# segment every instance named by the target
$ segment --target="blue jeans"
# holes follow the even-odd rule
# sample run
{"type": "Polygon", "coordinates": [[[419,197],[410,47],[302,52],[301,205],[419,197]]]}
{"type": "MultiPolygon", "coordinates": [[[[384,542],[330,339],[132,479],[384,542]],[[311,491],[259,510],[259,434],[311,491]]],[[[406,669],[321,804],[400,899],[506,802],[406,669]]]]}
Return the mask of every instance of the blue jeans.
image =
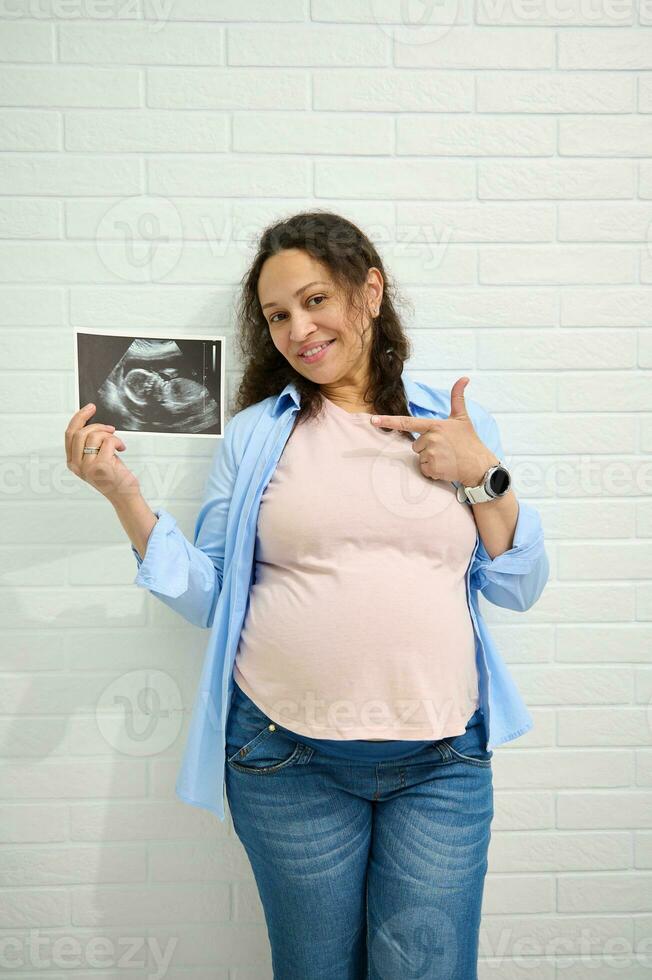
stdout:
{"type": "Polygon", "coordinates": [[[487,750],[484,718],[479,708],[469,720],[464,734],[435,741],[407,757],[376,763],[349,761],[328,756],[298,740],[239,694],[236,686],[227,721],[225,787],[234,829],[250,861],[266,920],[275,980],[476,980],[482,898],[493,815],[492,752],[487,750]]]}

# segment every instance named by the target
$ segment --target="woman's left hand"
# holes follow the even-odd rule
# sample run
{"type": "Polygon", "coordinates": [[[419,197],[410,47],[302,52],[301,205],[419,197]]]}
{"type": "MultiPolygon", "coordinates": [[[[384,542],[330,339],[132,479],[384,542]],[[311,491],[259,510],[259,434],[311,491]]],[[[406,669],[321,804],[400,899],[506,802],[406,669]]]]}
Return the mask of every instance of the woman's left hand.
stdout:
{"type": "Polygon", "coordinates": [[[475,486],[479,484],[488,468],[498,463],[499,459],[478,437],[465,405],[464,390],[470,379],[462,376],[453,385],[451,391],[451,410],[448,418],[419,418],[412,416],[372,416],[372,423],[379,427],[421,433],[412,445],[412,449],[419,454],[420,471],[429,479],[458,482],[465,486],[475,486]]]}

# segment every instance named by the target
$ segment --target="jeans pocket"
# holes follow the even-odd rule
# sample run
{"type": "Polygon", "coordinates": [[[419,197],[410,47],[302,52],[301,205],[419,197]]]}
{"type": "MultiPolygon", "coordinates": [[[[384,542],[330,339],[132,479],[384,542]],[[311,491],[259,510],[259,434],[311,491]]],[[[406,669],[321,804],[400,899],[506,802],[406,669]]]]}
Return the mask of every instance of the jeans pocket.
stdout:
{"type": "Polygon", "coordinates": [[[269,718],[252,702],[237,698],[232,702],[227,720],[226,737],[226,761],[232,769],[249,774],[270,775],[295,763],[308,748],[295,740],[269,718]]]}
{"type": "Polygon", "coordinates": [[[452,758],[468,764],[487,768],[491,766],[491,761],[494,753],[487,748],[487,738],[483,715],[478,709],[468,722],[464,733],[442,740],[436,744],[442,748],[440,750],[444,756],[446,749],[452,758]]]}

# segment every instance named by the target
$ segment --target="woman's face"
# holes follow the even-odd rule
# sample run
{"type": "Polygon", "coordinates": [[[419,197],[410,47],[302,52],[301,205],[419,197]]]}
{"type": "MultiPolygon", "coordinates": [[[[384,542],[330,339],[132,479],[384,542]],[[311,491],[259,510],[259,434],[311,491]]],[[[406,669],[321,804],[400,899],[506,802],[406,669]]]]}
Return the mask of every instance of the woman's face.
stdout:
{"type": "MultiPolygon", "coordinates": [[[[371,335],[371,318],[369,314],[359,315],[356,322],[354,312],[347,310],[329,275],[327,268],[300,249],[287,249],[270,258],[263,264],[258,283],[258,296],[274,345],[297,371],[319,385],[360,383],[367,369],[371,335]],[[316,357],[306,359],[299,352],[321,346],[325,341],[330,344],[316,357]]],[[[379,309],[382,297],[382,276],[376,268],[370,270],[367,286],[367,300],[371,311],[379,309]]]]}

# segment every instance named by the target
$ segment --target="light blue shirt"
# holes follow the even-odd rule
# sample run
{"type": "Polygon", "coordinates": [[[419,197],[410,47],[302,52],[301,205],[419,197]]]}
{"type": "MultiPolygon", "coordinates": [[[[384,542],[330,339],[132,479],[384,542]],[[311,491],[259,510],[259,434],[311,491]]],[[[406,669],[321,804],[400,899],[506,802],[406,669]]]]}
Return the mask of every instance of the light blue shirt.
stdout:
{"type": "MultiPolygon", "coordinates": [[[[282,391],[236,413],[225,425],[223,437],[218,440],[194,529],[193,544],[185,537],[172,515],[162,508],[155,511],[158,519],[149,537],[144,560],[131,545],[139,569],[134,581],[194,625],[211,629],[190,723],[188,738],[174,791],[181,801],[212,811],[224,820],[225,731],[233,685],[232,672],[255,572],[255,544],[259,503],[290,435],[301,396],[292,381],[282,391]]],[[[487,728],[489,749],[520,736],[533,727],[533,720],[483,620],[478,601],[478,590],[494,605],[520,611],[530,609],[542,592],[550,573],[540,516],[535,508],[519,500],[519,510],[512,548],[491,560],[478,534],[466,575],[467,598],[475,633],[480,703],[487,728]]],[[[450,391],[410,379],[404,371],[403,378],[410,416],[447,418],[450,413],[450,391]]],[[[503,451],[496,421],[479,403],[465,396],[465,403],[479,438],[502,461],[503,451]]]]}

